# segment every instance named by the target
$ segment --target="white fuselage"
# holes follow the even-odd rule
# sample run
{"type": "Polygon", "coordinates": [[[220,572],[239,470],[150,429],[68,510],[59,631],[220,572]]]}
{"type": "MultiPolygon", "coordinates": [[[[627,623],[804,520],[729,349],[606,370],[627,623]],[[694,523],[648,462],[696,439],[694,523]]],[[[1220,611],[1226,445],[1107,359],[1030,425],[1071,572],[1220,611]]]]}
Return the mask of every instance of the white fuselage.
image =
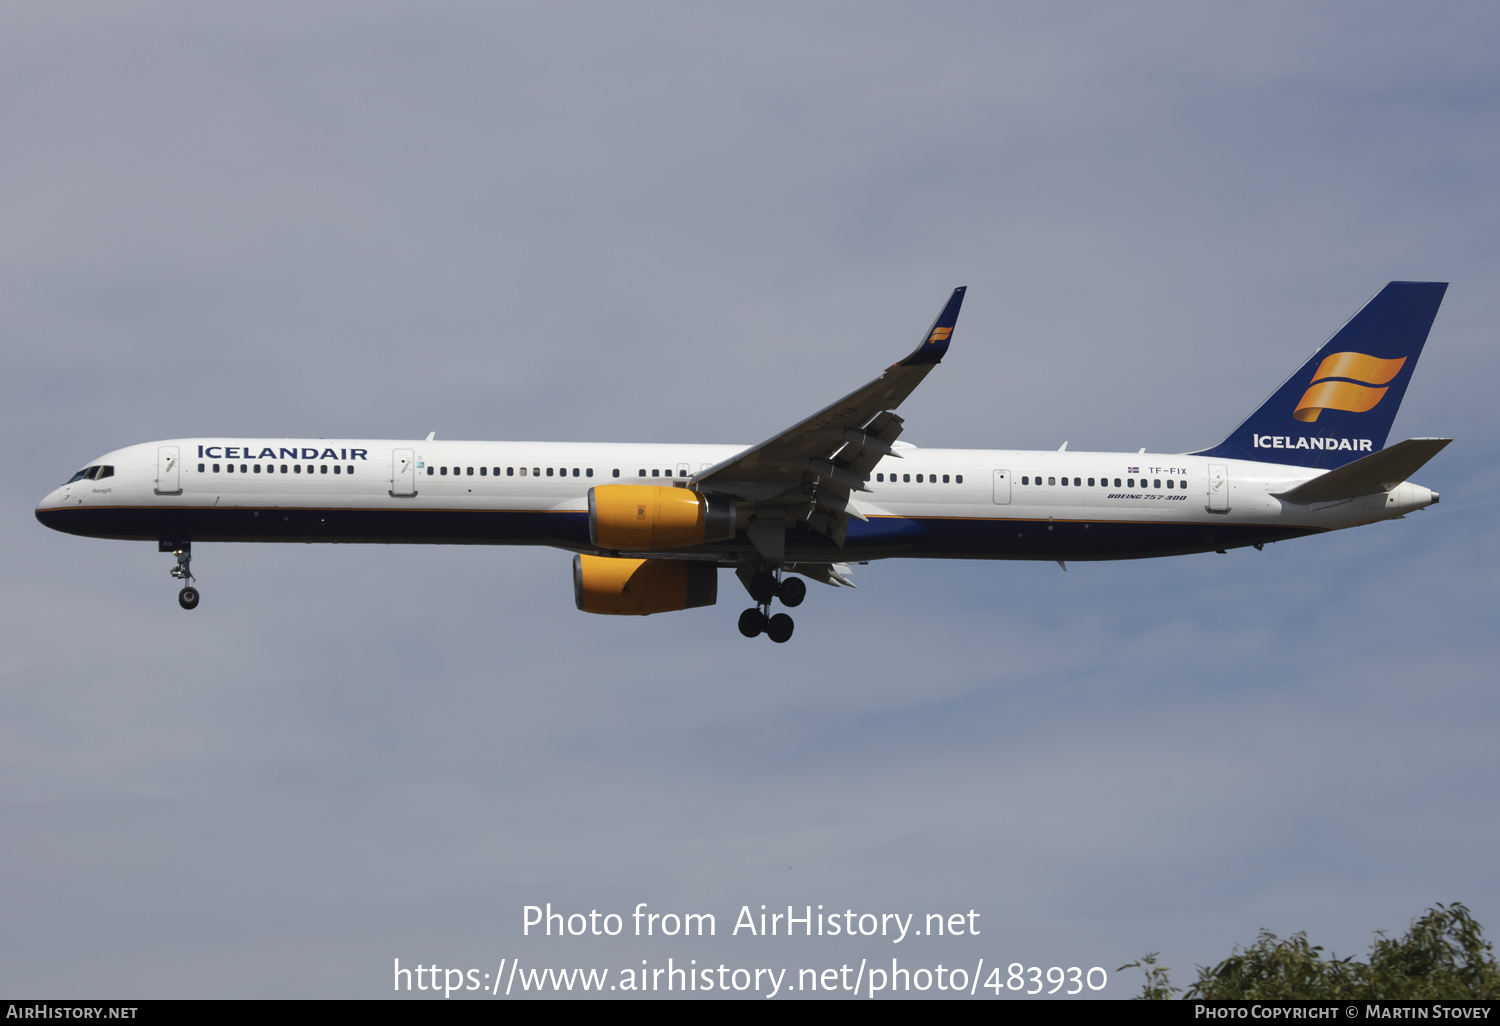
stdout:
{"type": "MultiPolygon", "coordinates": [[[[611,484],[687,485],[687,478],[744,450],[735,445],[453,441],[188,439],[132,445],[101,456],[93,464],[114,468],[111,477],[78,480],[53,490],[37,506],[37,516],[50,526],[77,534],[165,541],[200,540],[542,544],[593,552],[585,526],[588,488],[611,484]]],[[[1109,559],[1220,549],[1395,518],[1436,501],[1435,493],[1409,482],[1372,496],[1301,506],[1273,496],[1322,473],[1279,464],[1169,454],[915,448],[898,444],[899,458],[883,458],[853,505],[858,516],[842,550],[815,537],[794,558],[831,561],[900,555],[966,558],[1109,559]]],[[[733,542],[715,548],[732,559],[733,542]]]]}

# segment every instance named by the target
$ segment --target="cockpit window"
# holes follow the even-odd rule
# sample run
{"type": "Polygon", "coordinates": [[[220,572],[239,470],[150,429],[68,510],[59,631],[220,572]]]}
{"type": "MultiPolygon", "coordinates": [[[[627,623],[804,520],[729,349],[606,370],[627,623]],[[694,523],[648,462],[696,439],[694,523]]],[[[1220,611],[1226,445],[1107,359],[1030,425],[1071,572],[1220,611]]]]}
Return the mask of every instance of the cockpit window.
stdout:
{"type": "Polygon", "coordinates": [[[115,468],[111,465],[104,465],[99,468],[96,478],[100,480],[114,476],[115,468]]]}
{"type": "Polygon", "coordinates": [[[70,484],[85,479],[92,479],[100,468],[97,466],[92,466],[83,469],[75,473],[65,484],[70,484]]]}

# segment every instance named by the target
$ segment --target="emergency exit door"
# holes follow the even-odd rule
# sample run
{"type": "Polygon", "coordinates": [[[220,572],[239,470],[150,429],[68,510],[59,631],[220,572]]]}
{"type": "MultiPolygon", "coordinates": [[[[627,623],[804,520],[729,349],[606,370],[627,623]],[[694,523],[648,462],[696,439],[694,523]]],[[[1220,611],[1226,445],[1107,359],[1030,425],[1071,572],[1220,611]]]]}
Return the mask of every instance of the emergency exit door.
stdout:
{"type": "Polygon", "coordinates": [[[395,449],[392,455],[392,474],[390,494],[393,497],[412,497],[417,495],[414,453],[412,449],[395,449]]]}
{"type": "Polygon", "coordinates": [[[1215,513],[1227,513],[1229,509],[1228,502],[1229,485],[1227,471],[1227,465],[1210,465],[1208,469],[1208,494],[1207,511],[1215,513]]]}
{"type": "Polygon", "coordinates": [[[179,446],[158,446],[158,462],[155,495],[177,495],[182,493],[180,481],[180,465],[179,446]]]}

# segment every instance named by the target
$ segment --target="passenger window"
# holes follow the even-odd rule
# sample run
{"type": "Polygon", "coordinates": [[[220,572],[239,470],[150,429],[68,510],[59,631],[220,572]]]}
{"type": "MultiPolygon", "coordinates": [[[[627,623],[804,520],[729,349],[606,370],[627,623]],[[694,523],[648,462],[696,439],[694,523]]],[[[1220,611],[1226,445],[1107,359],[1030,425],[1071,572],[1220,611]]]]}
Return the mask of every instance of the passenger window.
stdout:
{"type": "Polygon", "coordinates": [[[216,463],[212,465],[212,472],[216,473],[220,472],[220,465],[216,463]]]}
{"type": "Polygon", "coordinates": [[[1174,487],[1174,483],[1172,479],[1167,479],[1166,486],[1168,489],[1172,489],[1174,487]]]}
{"type": "Polygon", "coordinates": [[[1179,483],[1179,489],[1187,489],[1187,481],[1182,479],[1179,483]]]}
{"type": "Polygon", "coordinates": [[[554,476],[554,470],[551,466],[546,469],[546,476],[550,477],[554,476]]]}
{"type": "Polygon", "coordinates": [[[341,465],[333,465],[333,473],[338,474],[341,472],[341,465]]]}
{"type": "Polygon", "coordinates": [[[1093,487],[1095,484],[1095,479],[1091,477],[1087,480],[1088,486],[1093,487]]]}
{"type": "Polygon", "coordinates": [[[911,474],[903,474],[903,482],[910,483],[911,479],[911,474]]]}
{"type": "Polygon", "coordinates": [[[1159,478],[1154,481],[1153,487],[1157,489],[1161,489],[1161,482],[1159,478]]]}
{"type": "Polygon", "coordinates": [[[638,476],[643,478],[647,476],[647,473],[645,469],[640,469],[638,472],[638,476]]]}
{"type": "Polygon", "coordinates": [[[524,467],[520,467],[520,476],[525,477],[528,475],[528,469],[524,467]]]}
{"type": "Polygon", "coordinates": [[[486,476],[487,472],[487,468],[482,466],[479,469],[480,476],[486,476]]]}
{"type": "Polygon", "coordinates": [[[532,471],[532,476],[541,476],[541,469],[533,466],[532,471]]]}
{"type": "Polygon", "coordinates": [[[574,467],[572,471],[572,476],[576,478],[580,476],[580,472],[579,468],[574,467]]]}
{"type": "Polygon", "coordinates": [[[261,473],[261,465],[257,464],[254,467],[254,473],[261,473]]]}
{"type": "Polygon", "coordinates": [[[199,473],[205,472],[205,464],[199,463],[197,468],[199,473]]]}
{"type": "Polygon", "coordinates": [[[588,478],[592,478],[594,473],[592,468],[585,468],[585,476],[588,478]]]}
{"type": "Polygon", "coordinates": [[[620,471],[618,468],[614,468],[612,472],[612,478],[620,478],[620,471]]]}
{"type": "Polygon", "coordinates": [[[327,475],[328,471],[328,465],[324,464],[325,465],[320,465],[320,473],[327,475]]]}
{"type": "Polygon", "coordinates": [[[235,469],[233,464],[226,464],[226,472],[233,473],[235,469]]]}
{"type": "Polygon", "coordinates": [[[660,477],[660,469],[652,469],[651,474],[652,477],[660,477]]]}
{"type": "Polygon", "coordinates": [[[884,482],[884,473],[877,473],[876,478],[877,482],[884,482]]]}
{"type": "Polygon", "coordinates": [[[514,476],[514,467],[506,467],[506,476],[510,477],[514,476]]]}
{"type": "Polygon", "coordinates": [[[346,474],[352,474],[354,471],[354,465],[348,465],[346,469],[346,474]]]}
{"type": "MultiPolygon", "coordinates": [[[[302,472],[302,468],[300,464],[295,464],[297,465],[293,465],[293,469],[294,473],[300,474],[302,472]]],[[[216,464],[214,468],[216,472],[218,468],[216,464]]],[[[431,473],[431,468],[429,468],[429,473],[431,473]]]]}
{"type": "Polygon", "coordinates": [[[944,474],[942,478],[943,483],[949,483],[949,475],[944,474]]]}
{"type": "Polygon", "coordinates": [[[446,476],[448,472],[448,468],[444,465],[440,470],[441,475],[446,476]]]}
{"type": "Polygon", "coordinates": [[[1114,487],[1121,487],[1121,481],[1117,477],[1114,481],[1114,487]]]}
{"type": "Polygon", "coordinates": [[[963,484],[963,475],[957,475],[955,479],[955,483],[959,484],[963,484]]]}
{"type": "Polygon", "coordinates": [[[1029,475],[1023,475],[1021,483],[1024,485],[1029,485],[1029,475]]]}
{"type": "Polygon", "coordinates": [[[435,468],[429,465],[426,469],[427,475],[431,476],[435,474],[435,468]]]}
{"type": "Polygon", "coordinates": [[[467,467],[466,472],[467,476],[474,476],[474,467],[467,467]]]}
{"type": "Polygon", "coordinates": [[[1135,485],[1135,480],[1132,478],[1127,479],[1127,487],[1134,489],[1135,485]]]}
{"type": "Polygon", "coordinates": [[[923,483],[923,475],[919,473],[916,476],[916,483],[923,483]]]}

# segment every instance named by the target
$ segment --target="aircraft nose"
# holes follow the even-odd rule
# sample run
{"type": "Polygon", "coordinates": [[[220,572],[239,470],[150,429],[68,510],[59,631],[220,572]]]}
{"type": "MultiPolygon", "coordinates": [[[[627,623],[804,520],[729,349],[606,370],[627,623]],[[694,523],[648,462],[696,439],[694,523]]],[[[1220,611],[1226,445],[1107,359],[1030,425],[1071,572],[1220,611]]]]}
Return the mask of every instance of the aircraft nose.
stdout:
{"type": "Polygon", "coordinates": [[[62,488],[56,488],[43,497],[36,505],[34,513],[39,522],[49,527],[56,527],[58,508],[61,503],[62,488]]]}

